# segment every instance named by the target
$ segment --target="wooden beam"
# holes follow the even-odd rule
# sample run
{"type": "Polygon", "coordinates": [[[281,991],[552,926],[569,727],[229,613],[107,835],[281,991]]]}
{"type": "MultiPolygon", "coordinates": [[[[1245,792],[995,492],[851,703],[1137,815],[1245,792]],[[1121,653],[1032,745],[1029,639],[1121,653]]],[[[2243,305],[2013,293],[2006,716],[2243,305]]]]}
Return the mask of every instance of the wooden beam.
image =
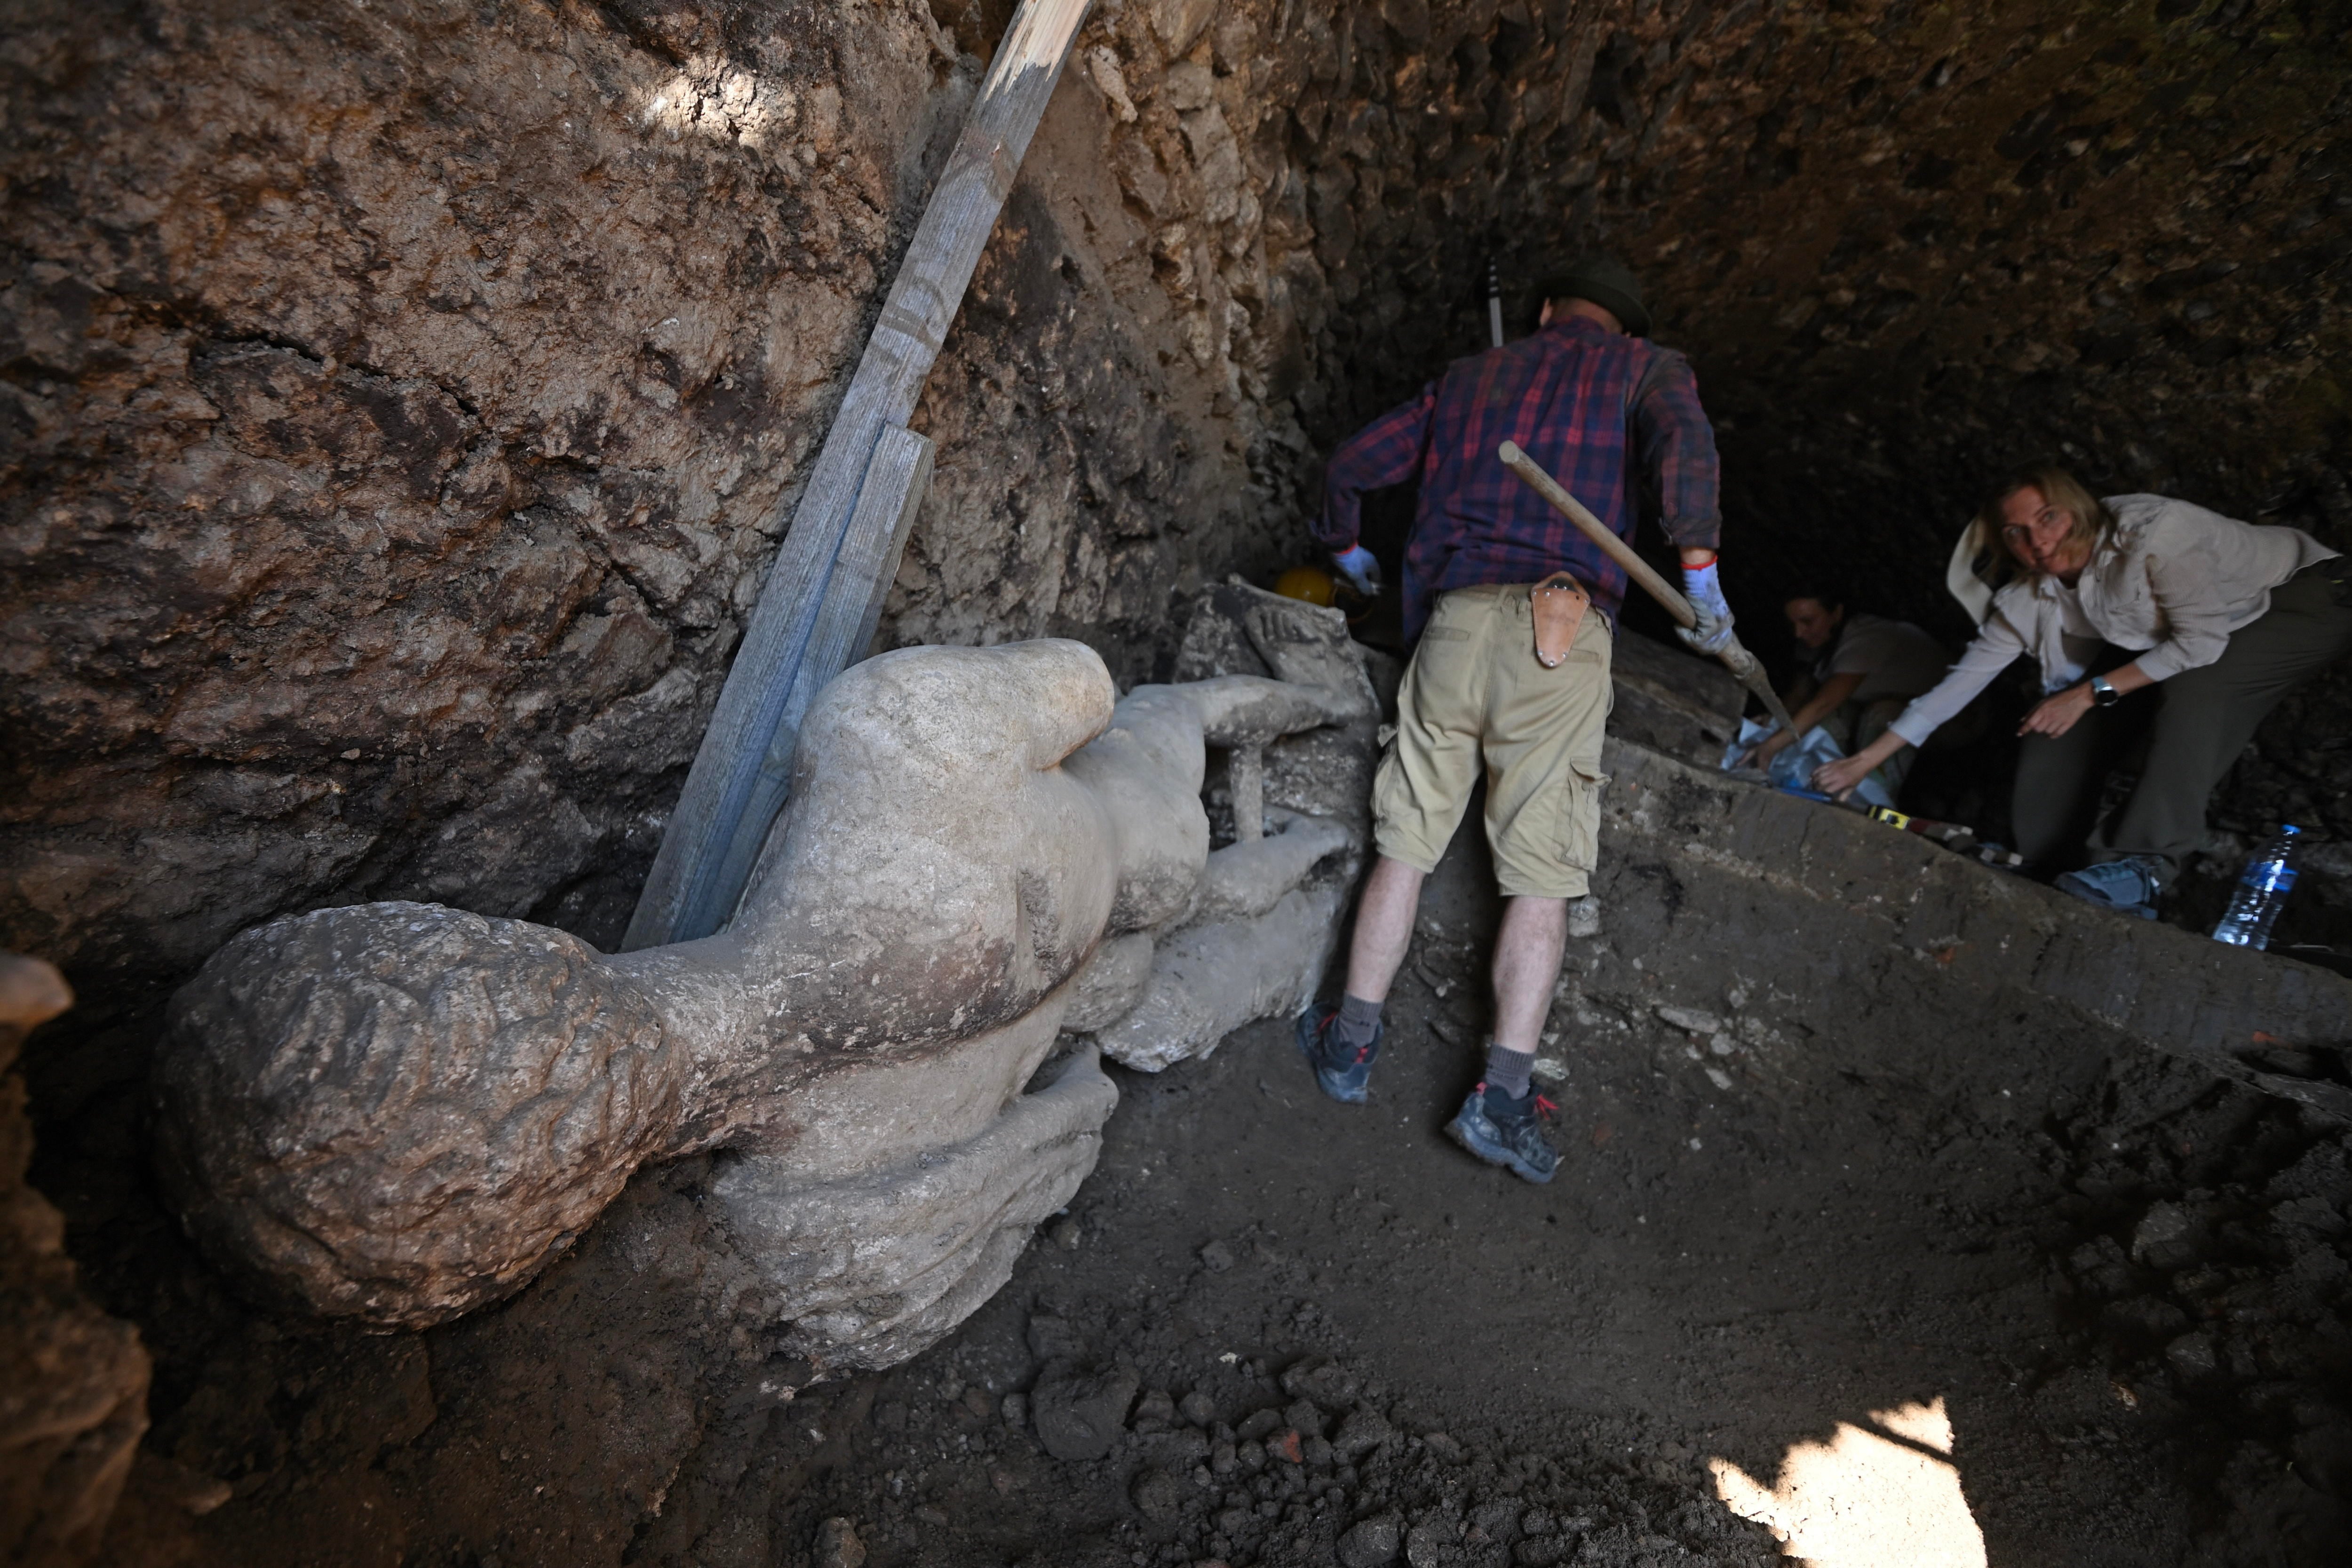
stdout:
{"type": "Polygon", "coordinates": [[[680,906],[685,921],[707,932],[724,925],[747,886],[760,853],[788,797],[798,732],[810,703],[832,677],[861,658],[873,639],[885,598],[928,487],[934,447],[928,437],[895,426],[885,427],[877,444],[842,550],[833,563],[831,588],[824,595],[805,652],[789,687],[782,716],[738,808],[729,813],[737,826],[719,855],[705,861],[700,881],[688,887],[680,906]]]}
{"type": "Polygon", "coordinates": [[[929,442],[904,431],[1087,10],[1090,0],[1024,0],[997,52],[901,265],[770,572],[622,944],[628,951],[712,934],[730,919],[761,844],[782,805],[801,717],[818,690],[863,653],[929,472],[929,442]],[[919,463],[898,436],[923,443],[919,463]],[[895,455],[883,457],[887,432],[895,455]]]}

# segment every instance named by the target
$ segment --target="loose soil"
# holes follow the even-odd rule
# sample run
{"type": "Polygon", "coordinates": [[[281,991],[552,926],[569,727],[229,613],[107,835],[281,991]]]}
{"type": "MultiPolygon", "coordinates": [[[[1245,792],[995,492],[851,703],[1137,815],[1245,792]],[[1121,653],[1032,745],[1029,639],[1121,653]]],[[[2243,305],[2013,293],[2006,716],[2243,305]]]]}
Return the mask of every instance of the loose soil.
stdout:
{"type": "Polygon", "coordinates": [[[1944,1401],[1966,1500],[1995,1564],[2336,1563],[2352,1545],[2342,1130],[2177,1062],[2110,1048],[2064,1019],[2021,1017],[2000,1028],[1863,989],[1824,998],[1728,972],[1716,1016],[1646,1005],[1643,943],[1706,917],[1636,851],[1605,868],[1603,931],[1572,942],[1554,1016],[1560,1176],[1542,1190],[1473,1163],[1441,1132],[1477,1071],[1493,884],[1475,834],[1465,834],[1431,883],[1368,1108],[1323,1101],[1276,1021],[1160,1077],[1127,1076],[1097,1172],[990,1304],[933,1351],[887,1373],[815,1378],[728,1320],[694,1245],[703,1161],[646,1176],[571,1257],[516,1301],[432,1334],[373,1337],[266,1323],[222,1297],[136,1194],[81,1248],[111,1308],[137,1319],[159,1350],[158,1426],[116,1539],[120,1562],[440,1565],[846,1563],[904,1564],[1328,1563],[1354,1523],[1392,1520],[1412,1563],[1748,1564],[1775,1558],[1776,1542],[1718,1502],[1706,1461],[1724,1458],[1769,1486],[1787,1449],[1900,1405],[1944,1401]],[[1104,1458],[1065,1462],[1040,1446],[1028,1401],[1101,1371],[1126,1421],[1104,1458]],[[226,1505],[189,1519],[205,1475],[231,1483],[226,1505]]]}

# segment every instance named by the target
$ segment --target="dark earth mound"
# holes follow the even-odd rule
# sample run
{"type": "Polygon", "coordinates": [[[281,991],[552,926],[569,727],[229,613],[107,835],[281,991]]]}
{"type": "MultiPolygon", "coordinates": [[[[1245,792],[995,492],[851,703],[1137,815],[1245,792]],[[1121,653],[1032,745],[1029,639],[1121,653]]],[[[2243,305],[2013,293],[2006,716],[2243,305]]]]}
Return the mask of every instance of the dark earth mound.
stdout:
{"type": "Polygon", "coordinates": [[[1071,1214],[1047,1226],[1002,1294],[943,1343],[893,1373],[823,1381],[725,1324],[690,1242],[708,1165],[690,1161],[646,1177],[543,1283],[508,1306],[421,1337],[314,1334],[247,1321],[174,1253],[163,1222],[118,1219],[99,1283],[158,1337],[157,1451],[234,1485],[229,1504],[188,1522],[156,1465],[116,1534],[122,1563],[845,1564],[1318,1563],[1376,1562],[1385,1542],[1413,1564],[1763,1563],[1777,1546],[1716,1500],[1715,1458],[1770,1485],[1786,1450],[1898,1407],[1944,1402],[1961,1492],[1997,1564],[2336,1563],[2348,1544],[2343,1131],[2308,1110],[2034,1017],[1999,1031],[1880,1002],[1832,1017],[1760,977],[1727,973],[1717,1014],[1646,1005],[1642,951],[1668,878],[1635,847],[1613,858],[1601,887],[1610,929],[1572,943],[1558,1010],[1562,1175],[1540,1191],[1471,1163],[1440,1131],[1476,1069],[1490,873],[1465,843],[1434,878],[1370,1108],[1318,1099],[1278,1022],[1236,1034],[1210,1060],[1123,1082],[1101,1165],[1071,1214]]]}

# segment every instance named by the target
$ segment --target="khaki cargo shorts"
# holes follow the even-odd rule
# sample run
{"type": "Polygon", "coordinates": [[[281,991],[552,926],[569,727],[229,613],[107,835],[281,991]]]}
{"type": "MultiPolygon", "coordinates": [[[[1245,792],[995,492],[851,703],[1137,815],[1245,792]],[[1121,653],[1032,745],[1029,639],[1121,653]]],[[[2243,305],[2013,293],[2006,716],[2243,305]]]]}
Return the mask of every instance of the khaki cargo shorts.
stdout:
{"type": "Polygon", "coordinates": [[[1380,853],[1426,873],[1433,869],[1458,826],[1483,767],[1487,783],[1485,818],[1501,890],[1507,896],[1581,898],[1596,864],[1603,727],[1612,706],[1611,632],[1605,616],[1589,610],[1565,662],[1549,670],[1536,658],[1529,584],[1468,587],[1443,594],[1401,685],[1396,731],[1382,758],[1374,782],[1375,841],[1380,853]]]}

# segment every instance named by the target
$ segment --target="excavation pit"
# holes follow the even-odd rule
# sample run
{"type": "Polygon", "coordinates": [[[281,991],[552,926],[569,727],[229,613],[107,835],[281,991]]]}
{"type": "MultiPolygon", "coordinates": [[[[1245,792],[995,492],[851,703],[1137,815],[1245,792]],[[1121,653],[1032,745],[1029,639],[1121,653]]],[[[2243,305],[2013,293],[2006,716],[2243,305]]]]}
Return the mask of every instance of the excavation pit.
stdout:
{"type": "MultiPolygon", "coordinates": [[[[795,519],[886,308],[1016,6],[1008,0],[572,0],[523,4],[25,0],[0,26],[10,133],[0,147],[0,626],[11,763],[0,814],[0,945],[57,963],[79,997],[0,1078],[0,1552],[47,1564],[1280,1565],[1750,1563],[2334,1564],[2352,1556],[2347,994],[2334,971],[2201,942],[2252,842],[2288,820],[2314,840],[2278,947],[2352,966],[2351,671],[2324,671],[2276,710],[2218,789],[2170,926],[2116,922],[1878,826],[1722,780],[1723,696],[1631,605],[1618,663],[1601,888],[1580,915],[1543,1058],[1567,1160],[1539,1193],[1470,1163],[1439,1131],[1477,1068],[1492,883],[1476,843],[1458,842],[1433,886],[1369,1109],[1318,1100],[1278,1019],[1219,1034],[1316,964],[1332,927],[1194,942],[1282,972],[1102,1048],[1171,1067],[1087,1081],[1100,1164],[962,1237],[1010,1281],[931,1349],[873,1373],[753,1312],[722,1234],[762,1152],[664,1134],[496,1270],[462,1258],[438,1327],[379,1333],[253,1300],[189,1240],[154,1170],[167,1001],[244,931],[356,908],[427,905],[616,960],[774,563],[831,559],[795,519]]],[[[2054,449],[2104,492],[2159,491],[2352,550],[2340,274],[2352,245],[2342,30],[2327,7],[2285,0],[1920,6],[1899,0],[1096,0],[1024,155],[968,160],[1003,205],[969,283],[894,431],[898,512],[875,502],[866,611],[824,623],[840,657],[1067,638],[1094,650],[1118,693],[1215,674],[1183,637],[1194,611],[1312,562],[1320,460],[1458,357],[1534,329],[1538,280],[1579,252],[1609,250],[1645,280],[1659,342],[1691,355],[1723,455],[1725,581],[1751,645],[1775,661],[1781,599],[1829,569],[1870,606],[1964,640],[1944,563],[1993,474],[2054,449]]],[[[2001,838],[2021,689],[1995,692],[1982,741],[1919,768],[1927,807],[2001,838]]],[[[1249,743],[1203,759],[1208,845],[1282,844],[1247,819],[1315,770],[1249,743]]],[[[880,1289],[835,1308],[890,1357],[974,1305],[880,1289]]],[[[1394,565],[1412,498],[1370,505],[1365,540],[1394,565]]],[[[1358,706],[1318,744],[1366,766],[1378,718],[1358,706]]],[[[1359,641],[1402,657],[1392,595],[1357,616],[1359,641]]],[[[1349,897],[1355,838],[1309,889],[1326,913],[1349,897]]],[[[1139,929],[1092,978],[1146,974],[1139,929]]]]}

